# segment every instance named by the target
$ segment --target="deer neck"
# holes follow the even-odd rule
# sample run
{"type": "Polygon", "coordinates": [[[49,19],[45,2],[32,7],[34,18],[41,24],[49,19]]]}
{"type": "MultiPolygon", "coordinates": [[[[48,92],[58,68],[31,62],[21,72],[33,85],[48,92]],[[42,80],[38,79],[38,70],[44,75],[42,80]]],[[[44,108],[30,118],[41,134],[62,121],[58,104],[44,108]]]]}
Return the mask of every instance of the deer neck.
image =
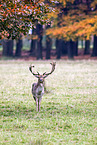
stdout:
{"type": "Polygon", "coordinates": [[[38,81],[37,85],[37,89],[38,87],[43,88],[44,87],[43,83],[41,83],[38,81]]]}

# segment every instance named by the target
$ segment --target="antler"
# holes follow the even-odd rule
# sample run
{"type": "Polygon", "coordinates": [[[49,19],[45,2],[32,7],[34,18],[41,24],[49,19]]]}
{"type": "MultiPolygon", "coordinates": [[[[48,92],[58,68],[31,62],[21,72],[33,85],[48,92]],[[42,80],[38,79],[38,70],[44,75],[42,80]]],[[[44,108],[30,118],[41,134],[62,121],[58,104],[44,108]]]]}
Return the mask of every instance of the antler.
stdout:
{"type": "Polygon", "coordinates": [[[43,73],[43,78],[45,78],[49,75],[52,74],[52,73],[55,69],[56,62],[51,62],[53,63],[49,63],[52,65],[52,69],[51,72],[47,73],[45,73],[47,72],[43,73]]]}
{"type": "Polygon", "coordinates": [[[38,71],[36,75],[32,70],[32,67],[35,67],[30,65],[29,69],[31,72],[35,77],[39,78],[39,74],[40,75],[38,71]]]}
{"type": "MultiPolygon", "coordinates": [[[[52,67],[51,72],[47,73],[45,73],[47,72],[43,73],[43,75],[41,75],[44,79],[45,78],[49,75],[52,74],[55,69],[56,62],[49,63],[53,66],[52,67]]],[[[32,71],[32,67],[33,67],[35,66],[30,66],[29,69],[34,76],[38,78],[40,77],[40,76],[39,72],[36,73],[36,74],[32,71]]]]}

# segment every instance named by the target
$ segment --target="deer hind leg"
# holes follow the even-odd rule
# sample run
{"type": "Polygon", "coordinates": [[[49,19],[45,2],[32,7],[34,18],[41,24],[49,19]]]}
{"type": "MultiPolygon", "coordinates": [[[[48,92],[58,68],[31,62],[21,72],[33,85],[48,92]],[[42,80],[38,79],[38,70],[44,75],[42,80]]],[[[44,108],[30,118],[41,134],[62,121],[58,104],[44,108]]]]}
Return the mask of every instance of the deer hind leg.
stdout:
{"type": "Polygon", "coordinates": [[[36,103],[36,97],[34,95],[33,97],[36,103]]]}

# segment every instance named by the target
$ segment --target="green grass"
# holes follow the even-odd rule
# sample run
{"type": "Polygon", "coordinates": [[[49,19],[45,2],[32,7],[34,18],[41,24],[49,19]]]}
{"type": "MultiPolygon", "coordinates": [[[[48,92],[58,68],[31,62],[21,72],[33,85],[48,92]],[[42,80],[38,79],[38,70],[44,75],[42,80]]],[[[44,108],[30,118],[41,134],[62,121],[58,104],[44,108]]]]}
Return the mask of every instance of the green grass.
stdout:
{"type": "MultiPolygon", "coordinates": [[[[46,86],[50,93],[44,94],[41,105],[41,109],[40,113],[36,113],[36,107],[31,92],[31,84],[37,80],[30,72],[28,68],[32,62],[28,61],[16,61],[12,60],[6,61],[1,60],[0,63],[0,144],[3,145],[63,145],[97,145],[97,61],[91,61],[87,60],[79,61],[57,61],[56,69],[54,73],[46,78],[46,86]]],[[[35,69],[42,73],[46,71],[49,72],[51,68],[50,61],[33,61],[33,64],[36,66],[35,69]]]]}

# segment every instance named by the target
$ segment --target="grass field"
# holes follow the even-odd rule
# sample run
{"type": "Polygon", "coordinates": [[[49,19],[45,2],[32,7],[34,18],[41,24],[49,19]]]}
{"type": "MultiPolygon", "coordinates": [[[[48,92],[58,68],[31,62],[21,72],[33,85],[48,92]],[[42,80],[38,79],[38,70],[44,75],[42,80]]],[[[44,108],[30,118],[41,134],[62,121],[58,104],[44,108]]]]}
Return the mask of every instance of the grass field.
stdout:
{"type": "Polygon", "coordinates": [[[17,61],[11,60],[9,61],[0,61],[0,144],[3,145],[97,145],[97,61],[81,60],[83,61],[57,61],[56,69],[53,74],[46,78],[46,85],[49,93],[44,94],[41,105],[41,109],[40,113],[36,113],[36,107],[31,92],[31,84],[37,80],[30,72],[28,68],[31,63],[32,63],[36,66],[35,69],[42,73],[46,71],[49,72],[51,68],[50,61],[17,61]]]}

